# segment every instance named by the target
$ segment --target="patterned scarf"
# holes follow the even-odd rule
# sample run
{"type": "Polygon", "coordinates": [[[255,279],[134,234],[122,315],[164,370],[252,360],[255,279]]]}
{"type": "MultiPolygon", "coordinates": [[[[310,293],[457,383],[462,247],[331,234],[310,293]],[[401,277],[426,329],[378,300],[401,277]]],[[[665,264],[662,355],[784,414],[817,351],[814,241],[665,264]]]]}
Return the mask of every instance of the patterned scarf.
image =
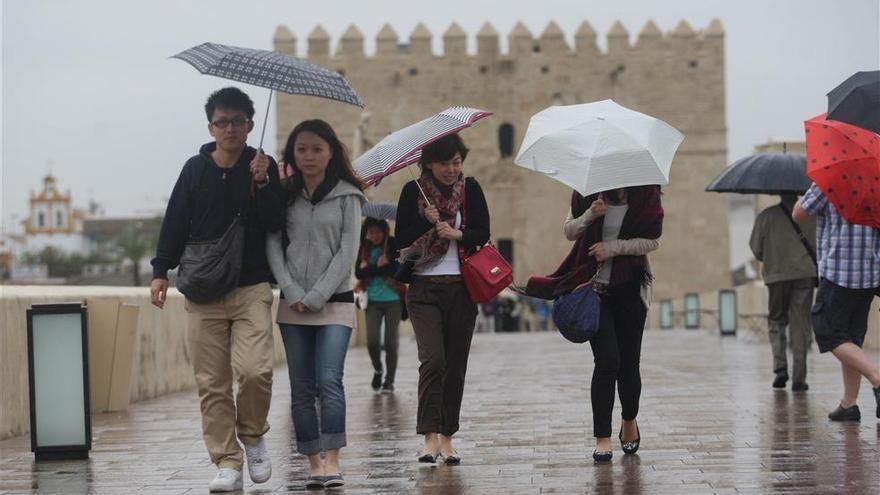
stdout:
{"type": "MultiPolygon", "coordinates": [[[[464,197],[465,185],[464,174],[461,174],[454,184],[448,187],[438,185],[429,174],[423,174],[417,181],[432,205],[437,208],[440,216],[440,221],[444,221],[454,227],[456,214],[460,209],[464,197]],[[448,190],[446,194],[440,188],[448,190]]],[[[449,247],[450,241],[439,237],[436,233],[436,229],[432,228],[413,242],[410,246],[401,250],[399,258],[400,262],[413,261],[415,270],[429,268],[437,264],[445,255],[449,247]]],[[[427,204],[423,195],[419,193],[418,202],[419,213],[423,215],[427,204]]]]}
{"type": "MultiPolygon", "coordinates": [[[[568,255],[556,271],[547,276],[534,276],[529,279],[526,290],[528,295],[544,299],[552,299],[569,292],[579,285],[590,280],[598,269],[598,261],[587,253],[594,243],[602,242],[604,216],[588,226],[585,232],[575,243],[568,255]]],[[[663,211],[659,186],[627,187],[627,202],[628,208],[623,220],[618,238],[623,239],[641,238],[658,239],[662,232],[663,211]]],[[[646,269],[647,263],[646,256],[621,255],[613,258],[609,285],[616,285],[636,280],[644,284],[650,280],[651,276],[646,269]]],[[[598,197],[598,193],[584,198],[575,192],[572,197],[572,215],[576,218],[583,214],[598,197]]]]}

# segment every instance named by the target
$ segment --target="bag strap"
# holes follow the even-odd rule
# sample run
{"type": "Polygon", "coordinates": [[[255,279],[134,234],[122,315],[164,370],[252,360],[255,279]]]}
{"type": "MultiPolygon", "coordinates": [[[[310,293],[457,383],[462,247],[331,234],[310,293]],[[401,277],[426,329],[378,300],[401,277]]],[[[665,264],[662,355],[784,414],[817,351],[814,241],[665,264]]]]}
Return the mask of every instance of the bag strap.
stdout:
{"type": "MultiPolygon", "coordinates": [[[[466,178],[465,180],[465,185],[463,189],[462,195],[461,208],[461,215],[462,219],[459,228],[463,233],[466,226],[467,207],[467,203],[466,196],[467,198],[466,178]]],[[[463,246],[461,241],[457,241],[460,262],[465,261],[468,257],[468,256],[463,246]]],[[[453,228],[454,226],[454,218],[453,220],[453,228]]]]}
{"type": "Polygon", "coordinates": [[[799,225],[794,221],[788,208],[781,202],[778,206],[783,210],[787,218],[794,229],[812,261],[814,265],[817,265],[817,258],[814,250],[807,240],[805,235],[799,225]]]}

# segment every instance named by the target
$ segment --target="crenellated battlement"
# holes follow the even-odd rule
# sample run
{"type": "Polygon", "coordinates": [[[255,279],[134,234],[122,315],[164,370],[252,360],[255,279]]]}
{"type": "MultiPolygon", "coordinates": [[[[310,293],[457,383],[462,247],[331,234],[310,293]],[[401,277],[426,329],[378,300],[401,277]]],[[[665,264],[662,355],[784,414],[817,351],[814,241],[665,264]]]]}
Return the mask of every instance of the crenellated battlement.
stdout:
{"type": "Polygon", "coordinates": [[[640,30],[631,44],[630,33],[620,21],[615,22],[606,35],[606,50],[599,50],[597,31],[585,20],[573,34],[574,45],[570,45],[565,33],[555,21],[551,21],[537,37],[520,21],[507,34],[507,51],[502,53],[499,32],[487,21],[474,36],[476,52],[471,54],[467,49],[469,36],[457,23],[452,23],[442,34],[442,52],[436,55],[432,51],[433,34],[423,23],[419,23],[408,36],[408,42],[402,42],[394,28],[386,23],[375,36],[376,48],[372,55],[365,52],[365,36],[355,24],[351,24],[337,41],[335,53],[331,53],[331,36],[319,24],[308,34],[305,53],[297,53],[297,38],[286,26],[278,26],[274,40],[276,49],[292,55],[302,56],[312,59],[343,58],[357,58],[380,59],[390,57],[431,57],[457,59],[473,57],[482,59],[532,57],[544,54],[582,56],[591,57],[661,49],[673,46],[680,48],[688,44],[699,47],[707,43],[723,43],[724,30],[719,19],[714,19],[705,29],[696,31],[683,19],[673,30],[664,33],[654,21],[648,21],[640,30]]]}

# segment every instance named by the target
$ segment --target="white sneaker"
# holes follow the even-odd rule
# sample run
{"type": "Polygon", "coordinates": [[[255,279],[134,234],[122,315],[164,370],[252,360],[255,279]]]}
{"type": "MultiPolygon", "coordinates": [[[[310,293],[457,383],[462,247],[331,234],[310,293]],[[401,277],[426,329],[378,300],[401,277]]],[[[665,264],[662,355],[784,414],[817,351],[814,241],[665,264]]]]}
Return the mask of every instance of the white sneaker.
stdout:
{"type": "Polygon", "coordinates": [[[209,483],[209,492],[229,492],[238,490],[242,490],[243,486],[242,471],[230,468],[220,468],[215,478],[209,483]]]}
{"type": "Polygon", "coordinates": [[[269,480],[272,472],[270,459],[267,450],[264,438],[260,437],[259,441],[254,445],[251,446],[244,444],[247,461],[248,469],[251,480],[255,483],[263,483],[269,480]]]}

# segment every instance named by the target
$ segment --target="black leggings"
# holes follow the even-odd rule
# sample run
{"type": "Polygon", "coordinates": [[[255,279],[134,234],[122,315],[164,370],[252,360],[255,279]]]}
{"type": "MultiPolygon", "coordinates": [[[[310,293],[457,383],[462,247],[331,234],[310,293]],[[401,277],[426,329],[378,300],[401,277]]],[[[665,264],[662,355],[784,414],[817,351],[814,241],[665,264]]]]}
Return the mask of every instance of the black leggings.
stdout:
{"type": "Polygon", "coordinates": [[[623,419],[628,421],[635,419],[638,413],[641,388],[641,382],[639,366],[642,339],[647,311],[641,299],[639,282],[632,282],[609,288],[606,294],[601,294],[600,330],[590,342],[595,362],[591,385],[591,399],[593,414],[593,430],[595,438],[611,437],[612,414],[614,403],[615,382],[617,384],[623,419]]]}

